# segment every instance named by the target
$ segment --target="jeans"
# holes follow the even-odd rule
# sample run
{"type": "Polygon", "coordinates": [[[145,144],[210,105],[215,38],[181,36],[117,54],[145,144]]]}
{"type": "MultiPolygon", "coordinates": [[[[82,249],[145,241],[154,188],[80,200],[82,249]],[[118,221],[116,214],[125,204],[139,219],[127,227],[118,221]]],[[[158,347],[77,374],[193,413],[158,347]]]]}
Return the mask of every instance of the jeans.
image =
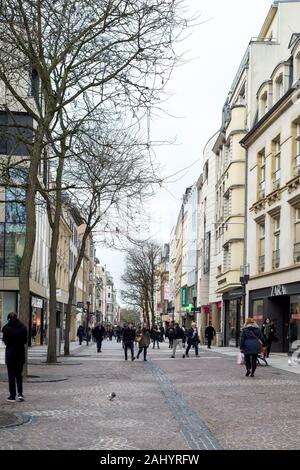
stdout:
{"type": "Polygon", "coordinates": [[[206,338],[207,340],[207,345],[210,350],[211,346],[211,345],[213,338],[208,337],[206,338]]]}
{"type": "Polygon", "coordinates": [[[97,339],[97,352],[101,352],[102,342],[103,338],[99,338],[101,339],[97,339]]]}
{"type": "Polygon", "coordinates": [[[157,343],[158,350],[160,348],[159,345],[159,340],[158,339],[154,339],[153,342],[153,350],[155,347],[155,343],[157,343]]]}
{"type": "Polygon", "coordinates": [[[173,346],[173,340],[174,342],[173,338],[169,338],[169,348],[172,348],[173,346]]]}
{"type": "Polygon", "coordinates": [[[139,350],[137,355],[137,359],[138,359],[143,350],[144,360],[146,360],[147,352],[147,347],[139,347],[139,350]]]}
{"type": "Polygon", "coordinates": [[[271,350],[273,339],[269,339],[268,337],[267,342],[267,356],[268,358],[271,350]]]}
{"type": "Polygon", "coordinates": [[[17,388],[18,394],[22,394],[23,393],[22,380],[23,364],[18,363],[15,363],[11,364],[7,364],[9,387],[10,397],[14,399],[15,399],[16,395],[16,385],[17,383],[17,388]]]}
{"type": "Polygon", "coordinates": [[[125,360],[127,360],[127,349],[129,348],[131,352],[131,358],[135,357],[134,356],[134,345],[133,341],[129,341],[131,342],[125,342],[124,344],[125,360]]]}
{"type": "Polygon", "coordinates": [[[185,352],[183,348],[183,344],[182,339],[174,339],[173,341],[173,345],[172,356],[175,356],[176,350],[178,345],[183,355],[185,355],[185,352]]]}
{"type": "Polygon", "coordinates": [[[189,344],[186,350],[186,354],[187,356],[192,346],[193,345],[194,345],[195,351],[195,355],[198,356],[199,354],[198,343],[193,343],[195,344],[190,343],[192,344],[189,344]]]}
{"type": "Polygon", "coordinates": [[[254,374],[255,371],[257,367],[257,362],[258,354],[245,354],[245,361],[246,369],[249,370],[254,374]]]}

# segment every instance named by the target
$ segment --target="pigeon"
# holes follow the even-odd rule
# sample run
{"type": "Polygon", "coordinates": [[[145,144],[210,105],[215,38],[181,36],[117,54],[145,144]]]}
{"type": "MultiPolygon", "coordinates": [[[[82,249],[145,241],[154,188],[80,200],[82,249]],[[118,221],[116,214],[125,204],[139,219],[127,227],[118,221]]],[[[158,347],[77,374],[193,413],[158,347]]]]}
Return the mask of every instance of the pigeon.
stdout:
{"type": "Polygon", "coordinates": [[[111,402],[116,396],[116,393],[112,392],[108,397],[108,398],[111,402]]]}

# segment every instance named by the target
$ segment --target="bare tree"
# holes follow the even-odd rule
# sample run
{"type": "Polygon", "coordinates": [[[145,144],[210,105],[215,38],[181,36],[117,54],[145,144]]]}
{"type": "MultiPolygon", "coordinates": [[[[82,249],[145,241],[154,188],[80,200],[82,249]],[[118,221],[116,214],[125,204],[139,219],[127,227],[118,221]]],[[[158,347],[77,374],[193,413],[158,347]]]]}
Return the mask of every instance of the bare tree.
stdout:
{"type": "Polygon", "coordinates": [[[141,242],[138,247],[130,248],[128,249],[126,261],[126,269],[122,277],[122,281],[126,285],[127,289],[121,292],[123,300],[129,305],[130,305],[142,308],[145,320],[149,323],[151,317],[151,323],[155,324],[155,306],[154,302],[155,284],[155,274],[159,259],[160,247],[152,241],[147,241],[145,242],[141,242]]]}
{"type": "MultiPolygon", "coordinates": [[[[141,110],[156,103],[162,88],[162,81],[166,82],[176,59],[172,44],[186,24],[182,14],[182,2],[178,0],[80,0],[3,0],[0,12],[0,75],[3,112],[14,116],[20,112],[30,117],[31,122],[23,123],[21,128],[31,132],[30,153],[26,163],[28,170],[26,193],[26,231],[24,252],[20,268],[20,316],[27,324],[29,312],[30,289],[29,282],[31,264],[36,235],[36,221],[35,204],[37,191],[41,189],[37,170],[45,156],[45,149],[55,141],[68,129],[64,120],[65,116],[82,119],[88,116],[91,110],[98,108],[113,110],[120,115],[128,106],[138,118],[141,110]]],[[[55,264],[54,256],[58,230],[57,225],[61,204],[59,195],[63,158],[58,160],[56,180],[56,209],[53,221],[52,272],[55,264]]],[[[50,299],[51,307],[50,322],[54,322],[53,314],[55,302],[55,280],[52,278],[50,299]]],[[[55,344],[54,327],[50,327],[50,343],[55,344]]],[[[47,358],[54,361],[53,347],[47,358]]]]}

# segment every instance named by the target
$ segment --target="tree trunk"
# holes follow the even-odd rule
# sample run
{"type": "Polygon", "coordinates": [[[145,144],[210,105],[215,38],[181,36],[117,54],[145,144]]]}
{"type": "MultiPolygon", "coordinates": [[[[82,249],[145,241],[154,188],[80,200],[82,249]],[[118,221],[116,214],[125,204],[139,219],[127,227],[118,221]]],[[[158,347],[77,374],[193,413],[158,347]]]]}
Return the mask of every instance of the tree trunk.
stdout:
{"type": "Polygon", "coordinates": [[[69,286],[69,295],[66,316],[65,334],[64,343],[64,353],[66,356],[70,355],[70,336],[71,316],[71,312],[73,300],[73,295],[76,278],[82,261],[84,256],[86,246],[86,242],[89,235],[92,229],[87,225],[84,233],[82,238],[80,250],[78,258],[73,272],[69,286]]]}
{"type": "MultiPolygon", "coordinates": [[[[55,201],[55,208],[54,219],[52,225],[52,231],[50,252],[49,277],[50,298],[49,319],[49,336],[47,356],[47,363],[56,363],[57,359],[57,354],[56,349],[57,345],[56,330],[57,327],[56,322],[56,275],[57,261],[60,227],[60,221],[62,209],[62,178],[64,163],[65,150],[63,146],[57,170],[55,201]]],[[[52,215],[48,212],[48,217],[52,215]]]]}
{"type": "MultiPolygon", "coordinates": [[[[26,198],[25,202],[26,210],[26,228],[24,248],[22,259],[20,264],[19,285],[19,317],[26,327],[29,328],[30,314],[30,273],[36,238],[36,210],[35,206],[36,186],[36,182],[39,164],[42,152],[43,131],[40,127],[37,130],[35,142],[33,146],[28,175],[28,186],[26,192],[26,198]]],[[[24,368],[24,375],[26,376],[28,371],[27,360],[28,352],[26,347],[26,362],[24,368]]],[[[28,331],[29,336],[30,331],[28,331]]]]}

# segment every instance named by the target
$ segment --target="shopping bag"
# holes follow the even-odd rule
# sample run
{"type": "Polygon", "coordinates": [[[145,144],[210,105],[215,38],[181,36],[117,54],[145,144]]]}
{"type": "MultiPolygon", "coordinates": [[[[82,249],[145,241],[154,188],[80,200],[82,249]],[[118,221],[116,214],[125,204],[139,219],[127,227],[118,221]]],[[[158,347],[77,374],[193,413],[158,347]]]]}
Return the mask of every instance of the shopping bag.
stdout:
{"type": "Polygon", "coordinates": [[[238,353],[237,364],[239,365],[243,365],[245,361],[244,354],[241,352],[238,353]]]}

